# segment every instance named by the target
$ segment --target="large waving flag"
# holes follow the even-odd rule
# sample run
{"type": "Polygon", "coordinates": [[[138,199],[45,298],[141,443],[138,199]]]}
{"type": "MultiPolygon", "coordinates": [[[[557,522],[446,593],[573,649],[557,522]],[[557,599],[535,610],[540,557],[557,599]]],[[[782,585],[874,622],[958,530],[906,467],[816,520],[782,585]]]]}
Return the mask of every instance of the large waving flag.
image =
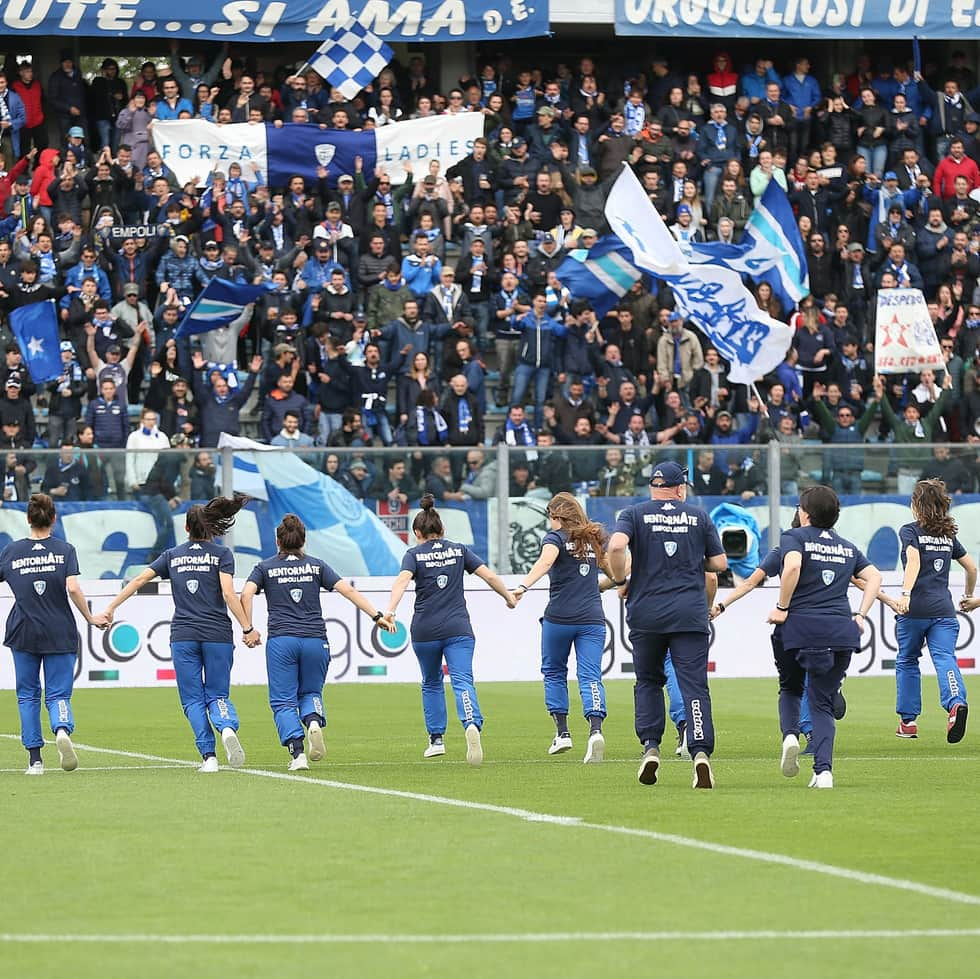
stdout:
{"type": "Polygon", "coordinates": [[[327,167],[332,184],[342,174],[354,174],[356,157],[361,157],[366,181],[380,165],[397,185],[407,177],[403,164],[410,161],[420,180],[432,160],[439,160],[443,172],[472,152],[473,141],[483,134],[483,114],[467,112],[392,123],[373,130],[345,131],[322,129],[316,124],[253,125],[233,124],[219,126],[202,119],[159,121],[152,126],[153,143],[182,186],[196,178],[201,184],[212,171],[227,172],[231,163],[238,162],[247,175],[255,166],[269,187],[282,187],[294,173],[313,183],[318,179],[318,166],[327,167]]]}
{"type": "Polygon", "coordinates": [[[230,447],[235,450],[235,489],[267,500],[271,517],[277,524],[286,513],[296,513],[307,527],[306,551],[328,563],[341,575],[397,575],[406,549],[405,543],[384,525],[376,515],[332,478],[318,472],[293,453],[270,451],[270,447],[249,439],[221,434],[219,448],[230,447]]]}
{"type": "Polygon", "coordinates": [[[9,315],[10,327],[17,341],[33,382],[41,384],[61,377],[64,368],[61,361],[57,311],[54,299],[15,308],[9,315]]]}
{"type": "Polygon", "coordinates": [[[188,309],[175,333],[177,337],[200,334],[244,320],[248,313],[248,307],[260,296],[270,289],[266,283],[256,285],[235,283],[215,276],[208,283],[188,309]]]}
{"type": "Polygon", "coordinates": [[[631,250],[636,264],[666,281],[673,291],[678,310],[704,332],[731,366],[729,377],[736,383],[752,383],[776,367],[782,360],[790,344],[792,333],[788,325],[775,320],[759,309],[737,272],[721,266],[693,265],[682,252],[631,170],[625,164],[607,199],[605,214],[612,229],[631,250]]]}
{"type": "Polygon", "coordinates": [[[614,235],[607,235],[600,239],[589,249],[572,249],[555,272],[559,281],[570,290],[574,298],[588,299],[597,315],[602,317],[612,309],[642,275],[632,262],[632,254],[619,238],[614,235]]]}
{"type": "Polygon", "coordinates": [[[308,64],[324,79],[328,86],[339,89],[346,99],[352,100],[383,70],[394,55],[393,49],[352,17],[344,24],[335,30],[331,37],[318,47],[308,64]]]}
{"type": "Polygon", "coordinates": [[[808,270],[803,242],[787,195],[775,180],[771,180],[746,224],[740,244],[734,245],[712,242],[692,244],[691,262],[699,264],[721,265],[769,284],[785,310],[792,310],[809,292],[808,270]]]}

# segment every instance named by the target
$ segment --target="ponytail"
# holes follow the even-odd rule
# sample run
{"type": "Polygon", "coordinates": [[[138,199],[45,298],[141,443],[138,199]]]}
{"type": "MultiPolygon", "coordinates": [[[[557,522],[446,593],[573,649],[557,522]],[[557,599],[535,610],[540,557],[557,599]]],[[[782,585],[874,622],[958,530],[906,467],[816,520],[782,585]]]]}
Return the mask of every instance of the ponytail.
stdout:
{"type": "Polygon", "coordinates": [[[413,520],[412,529],[423,539],[441,537],[444,533],[444,527],[438,512],[434,509],[435,497],[430,493],[425,493],[420,500],[420,511],[413,520]]]}
{"type": "Polygon", "coordinates": [[[234,525],[237,514],[252,498],[236,492],[233,499],[221,497],[213,499],[205,505],[196,504],[187,511],[186,527],[189,538],[196,541],[208,541],[224,535],[234,525]]]}

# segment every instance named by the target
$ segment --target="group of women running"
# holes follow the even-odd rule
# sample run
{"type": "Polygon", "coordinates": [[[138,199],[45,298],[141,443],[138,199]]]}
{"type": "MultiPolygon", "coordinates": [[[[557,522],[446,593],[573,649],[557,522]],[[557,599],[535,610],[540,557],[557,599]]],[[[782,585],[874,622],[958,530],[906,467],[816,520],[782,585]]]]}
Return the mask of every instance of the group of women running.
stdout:
{"type": "MultiPolygon", "coordinates": [[[[215,541],[227,532],[247,498],[217,499],[187,510],[187,541],[165,552],[121,590],[102,613],[93,614],[79,585],[75,548],[51,534],[57,517],[50,496],[34,494],[27,507],[28,536],[0,552],[0,579],[9,583],[15,598],[3,641],[13,652],[23,747],[29,752],[28,775],[42,774],[41,675],[43,669],[46,706],[63,770],[77,768],[71,698],[79,635],[68,601],[96,628],[107,629],[117,609],[156,576],[170,580],[174,607],[170,644],[180,702],[193,732],[203,774],[219,771],[216,747],[219,736],[229,765],[238,769],[245,763],[237,712],[229,696],[234,644],[231,612],[248,647],[257,647],[261,638],[252,621],[255,595],[265,593],[268,627],[266,654],[270,704],[280,743],[289,751],[289,771],[305,770],[325,756],[323,689],[331,657],[321,607],[321,590],[338,592],[387,632],[395,632],[395,614],[409,584],[414,582],[415,602],[410,635],[422,676],[422,707],[428,738],[424,758],[443,756],[448,719],[442,665],[449,674],[470,765],[482,764],[482,717],[473,676],[475,639],[465,600],[464,576],[475,573],[513,610],[538,579],[549,576],[549,600],[542,617],[541,652],[546,707],[556,726],[548,754],[560,754],[574,747],[569,727],[568,660],[574,645],[580,697],[589,732],[584,763],[603,761],[606,706],[601,667],[606,634],[600,591],[629,584],[614,580],[606,556],[606,532],[570,493],[557,493],[547,505],[549,525],[538,560],[513,591],[467,546],[447,539],[431,494],[423,497],[412,527],[417,543],[407,550],[384,613],[324,562],[305,553],[305,528],[299,517],[287,513],[277,529],[277,554],[255,565],[239,597],[234,590],[233,552],[215,541]]],[[[965,685],[954,655],[959,628],[947,581],[954,559],[965,569],[966,585],[959,611],[969,612],[980,606],[973,594],[978,570],[957,539],[946,488],[938,479],[919,482],[911,498],[914,521],[901,528],[903,588],[898,600],[878,591],[877,597],[896,612],[899,652],[896,661],[898,737],[915,738],[921,706],[919,659],[925,643],[936,667],[942,705],[948,715],[947,740],[953,744],[964,737],[968,709],[965,685]]],[[[712,619],[781,568],[777,549],[723,601],[710,603],[712,619]]],[[[780,641],[778,626],[772,642],[778,665],[780,641]]],[[[682,720],[678,753],[684,749],[682,720]]]]}

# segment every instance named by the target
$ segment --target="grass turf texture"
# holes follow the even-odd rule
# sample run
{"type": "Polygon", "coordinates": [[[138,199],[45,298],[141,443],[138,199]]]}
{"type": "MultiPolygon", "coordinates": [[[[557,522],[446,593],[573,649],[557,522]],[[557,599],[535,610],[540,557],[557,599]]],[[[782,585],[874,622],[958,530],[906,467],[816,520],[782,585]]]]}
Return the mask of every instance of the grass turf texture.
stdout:
{"type": "MultiPolygon", "coordinates": [[[[978,929],[980,906],[646,838],[231,771],[205,777],[188,768],[137,768],[163,764],[79,750],[80,771],[62,774],[53,745],[46,746],[43,778],[0,773],[0,824],[4,826],[2,933],[49,935],[445,935],[609,932],[978,929]]],[[[425,740],[417,687],[402,685],[340,685],[327,688],[327,757],[307,776],[517,808],[748,848],[980,895],[980,844],[974,831],[979,732],[949,747],[932,677],[923,679],[926,708],[917,742],[894,737],[893,685],[888,679],[854,679],[847,682],[848,715],[840,725],[834,791],[807,791],[808,766],[793,781],[780,776],[774,680],[725,680],[712,683],[717,731],[715,792],[692,791],[690,763],[673,758],[673,728],[668,729],[659,785],[638,786],[630,682],[610,682],[606,763],[583,766],[588,726],[573,716],[574,751],[550,759],[545,752],[554,733],[536,684],[483,684],[485,766],[466,766],[462,731],[451,723],[445,758],[422,761],[425,740]]],[[[325,971],[357,977],[478,976],[567,977],[672,975],[742,977],[872,977],[941,971],[945,978],[975,976],[980,937],[640,939],[437,943],[223,944],[0,943],[0,977],[63,974],[86,977],[279,976],[325,971]]],[[[193,761],[193,742],[172,690],[79,690],[74,699],[79,743],[193,761]]],[[[249,767],[284,774],[288,754],[278,746],[263,688],[235,688],[249,767]]],[[[27,759],[17,740],[0,739],[0,769],[22,768],[27,759]]],[[[17,731],[15,695],[0,693],[0,731],[17,731]]]]}

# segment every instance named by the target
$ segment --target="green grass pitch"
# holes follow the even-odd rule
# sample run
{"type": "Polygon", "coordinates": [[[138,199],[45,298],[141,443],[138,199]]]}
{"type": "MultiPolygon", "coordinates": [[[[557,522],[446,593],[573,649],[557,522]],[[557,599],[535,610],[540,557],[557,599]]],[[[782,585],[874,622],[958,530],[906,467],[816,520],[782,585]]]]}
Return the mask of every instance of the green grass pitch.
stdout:
{"type": "MultiPolygon", "coordinates": [[[[425,739],[417,687],[405,685],[339,685],[327,687],[327,758],[306,774],[283,779],[288,755],[278,745],[263,688],[235,688],[249,770],[207,777],[171,762],[195,759],[193,741],[172,689],[78,691],[75,701],[79,745],[159,756],[151,761],[79,747],[80,771],[62,773],[52,744],[45,748],[46,775],[24,778],[25,755],[16,739],[0,738],[1,977],[274,977],[318,975],[369,977],[687,977],[975,977],[980,969],[980,848],[977,826],[980,717],[961,745],[947,746],[933,678],[926,677],[919,740],[896,739],[893,684],[887,679],[849,679],[847,717],[839,726],[834,791],[807,790],[808,771],[791,781],[779,775],[775,680],[723,680],[712,683],[717,734],[714,793],[692,790],[690,763],[674,759],[671,727],[658,786],[642,787],[634,779],[639,750],[632,731],[632,686],[624,680],[608,684],[607,761],[595,767],[581,764],[588,727],[575,715],[573,752],[550,759],[545,752],[554,732],[538,684],[483,684],[479,689],[486,720],[483,768],[465,765],[462,732],[452,723],[445,758],[423,761],[425,739]],[[771,854],[841,868],[843,875],[805,864],[772,862],[771,854]],[[447,799],[506,810],[448,805],[447,799]],[[566,818],[541,822],[530,813],[566,818]]],[[[17,732],[15,694],[0,692],[0,732],[17,732]]]]}

